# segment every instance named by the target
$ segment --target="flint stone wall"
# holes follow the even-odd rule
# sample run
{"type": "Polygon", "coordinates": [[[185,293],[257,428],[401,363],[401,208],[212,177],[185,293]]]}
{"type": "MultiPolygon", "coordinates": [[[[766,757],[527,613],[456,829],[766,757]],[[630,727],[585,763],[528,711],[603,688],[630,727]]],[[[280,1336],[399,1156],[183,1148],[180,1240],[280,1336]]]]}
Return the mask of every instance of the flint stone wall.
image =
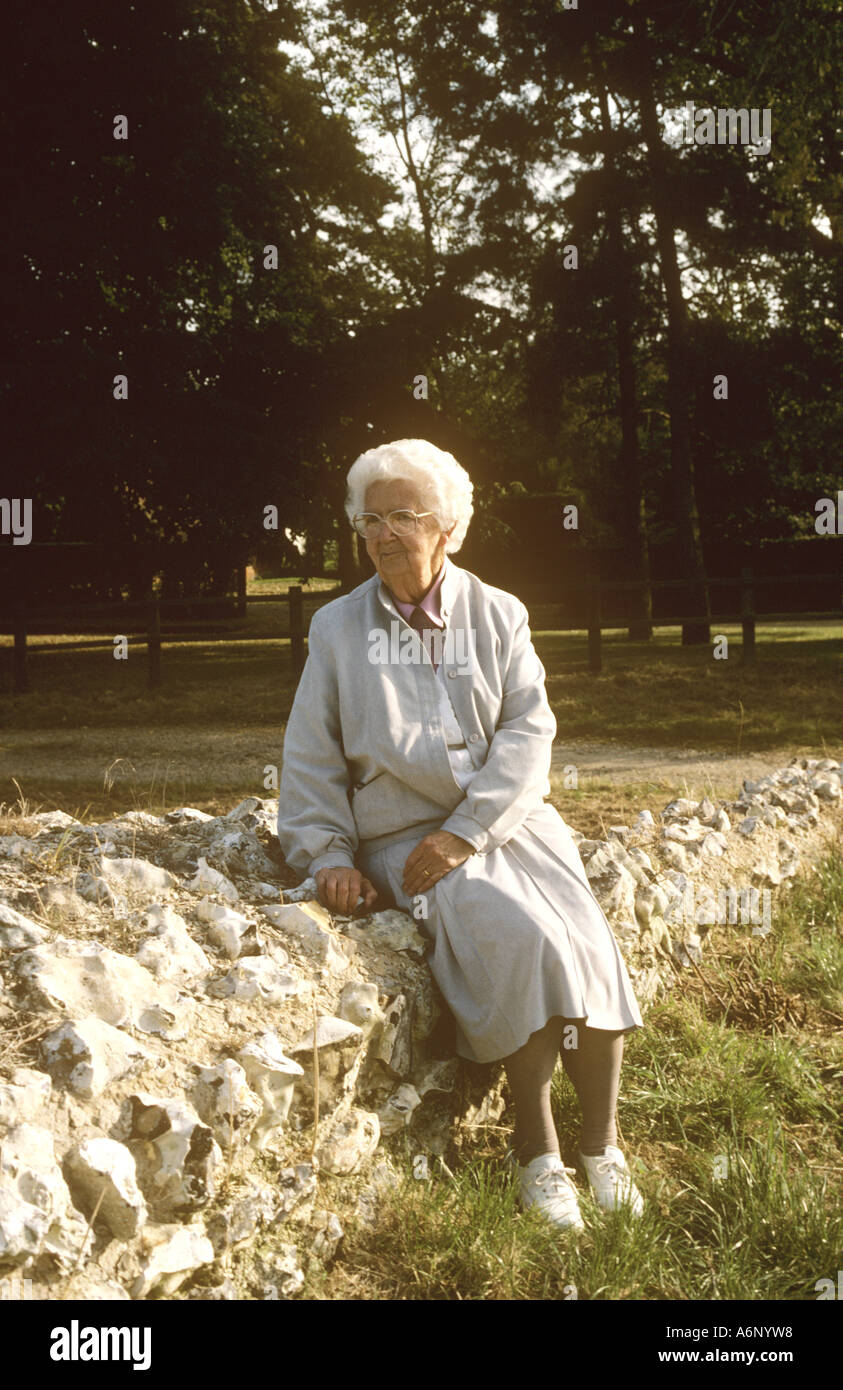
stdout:
{"type": "MultiPolygon", "coordinates": [[[[275,838],[276,802],[249,797],[222,817],[183,807],[162,817],[135,811],[99,825],[85,825],[60,811],[29,817],[24,832],[0,836],[0,1244],[0,1275],[30,1279],[33,1297],[107,1299],[163,1297],[288,1299],[302,1288],[309,1268],[331,1262],[344,1233],[333,1204],[375,1223],[381,1189],[394,1183],[406,1154],[443,1158],[504,1112],[501,1066],[475,1067],[452,1054],[452,1027],[424,960],[424,941],[411,917],[392,909],[357,921],[331,916],[315,901],[312,881],[293,889],[275,838]]],[[[590,881],[625,955],[643,1011],[701,958],[711,925],[758,936],[775,929],[774,905],[798,873],[807,871],[840,826],[841,768],[833,759],[796,761],[751,785],[732,803],[675,799],[658,816],[643,810],[633,825],[610,827],[606,841],[575,836],[590,881]]]]}

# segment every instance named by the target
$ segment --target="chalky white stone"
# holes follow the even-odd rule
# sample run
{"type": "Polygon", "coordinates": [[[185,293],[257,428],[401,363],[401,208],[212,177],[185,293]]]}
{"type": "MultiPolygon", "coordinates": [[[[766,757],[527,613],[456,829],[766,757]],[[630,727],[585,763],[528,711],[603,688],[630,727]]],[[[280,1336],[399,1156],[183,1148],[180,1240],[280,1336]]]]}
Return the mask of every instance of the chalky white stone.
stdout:
{"type": "Polygon", "coordinates": [[[225,1152],[249,1138],[262,1112],[262,1104],[258,1096],[250,1089],[245,1069],[232,1059],[225,1059],[214,1067],[200,1068],[192,1093],[193,1101],[200,1116],[211,1128],[217,1141],[225,1152]]]}
{"type": "Polygon", "coordinates": [[[279,1204],[278,1195],[274,1184],[271,1186],[254,1177],[250,1177],[248,1191],[239,1193],[227,1206],[215,1213],[207,1223],[207,1233],[218,1256],[248,1245],[262,1228],[270,1226],[278,1216],[279,1204]]]}
{"type": "Polygon", "coordinates": [[[86,872],[79,872],[76,877],[74,887],[79,896],[86,901],[97,904],[116,906],[120,900],[119,896],[102,876],[96,876],[86,872]]]}
{"type": "MultiPolygon", "coordinates": [[[[355,1043],[362,1042],[364,1035],[362,1028],[346,1019],[333,1016],[321,1016],[317,1018],[315,1045],[319,1049],[339,1044],[345,1044],[350,1041],[355,1043]]],[[[302,1039],[290,1047],[291,1053],[312,1052],[314,1045],[314,1030],[311,1028],[302,1039]]]]}
{"type": "Polygon", "coordinates": [[[374,1057],[384,1064],[395,1077],[404,1078],[408,1077],[412,1068],[413,1046],[412,1010],[404,993],[398,993],[385,1009],[385,1025],[373,1045],[374,1057]]]}
{"type": "Polygon", "coordinates": [[[662,917],[667,909],[670,898],[664,887],[657,884],[650,884],[637,890],[635,898],[635,915],[638,921],[642,926],[646,926],[654,915],[662,917]]]}
{"type": "Polygon", "coordinates": [[[669,823],[662,830],[663,839],[671,840],[681,843],[689,843],[700,839],[703,834],[703,828],[696,816],[691,816],[687,821],[680,823],[669,823]]]}
{"type": "Polygon", "coordinates": [[[49,931],[35,923],[7,904],[0,902],[0,951],[18,951],[39,945],[49,939],[49,931]]]}
{"type": "Polygon", "coordinates": [[[194,877],[186,886],[193,892],[201,892],[205,894],[215,893],[232,903],[239,901],[239,892],[232,882],[223,874],[209,865],[204,857],[199,857],[197,871],[194,877]]]}
{"type": "Polygon", "coordinates": [[[112,882],[125,891],[158,893],[174,888],[177,884],[177,879],[168,871],[144,859],[132,858],[109,858],[103,855],[100,860],[102,875],[108,881],[112,882]]]}
{"type": "Polygon", "coordinates": [[[193,1005],[170,983],[158,981],[136,961],[96,942],[58,938],[50,943],[22,952],[16,959],[16,970],[38,1007],[61,1011],[74,1019],[83,1019],[92,1015],[115,1027],[132,1026],[145,1033],[155,1034],[172,1041],[187,1036],[193,1015],[193,1005]]]}
{"type": "Polygon", "coordinates": [[[0,836],[0,857],[9,858],[20,858],[30,849],[32,842],[24,837],[15,834],[8,836],[0,836]]]}
{"type": "Polygon", "coordinates": [[[282,894],[282,900],[285,904],[301,902],[318,899],[318,892],[316,880],[309,876],[297,887],[293,889],[283,889],[282,894]]]}
{"type": "Polygon", "coordinates": [[[154,903],[145,914],[145,925],[149,934],[140,945],[136,954],[137,961],[157,977],[184,985],[211,972],[212,965],[202,948],[191,937],[185,921],[171,906],[154,903]]]}
{"type": "Polygon", "coordinates": [[[344,1234],[343,1228],[337,1214],[325,1209],[314,1209],[311,1220],[311,1225],[316,1231],[316,1235],[311,1245],[311,1251],[318,1258],[326,1262],[333,1258],[338,1245],[344,1234]]]}
{"type": "Polygon", "coordinates": [[[274,1182],[274,1190],[278,1200],[278,1220],[284,1220],[294,1211],[298,1215],[306,1210],[317,1189],[317,1167],[310,1163],[302,1163],[281,1170],[274,1182]]]}
{"type": "Polygon", "coordinates": [[[266,916],[278,929],[297,941],[306,953],[311,955],[333,975],[341,975],[347,972],[350,960],[343,952],[334,934],[330,916],[318,902],[309,902],[276,904],[263,909],[266,916]]]}
{"type": "Polygon", "coordinates": [[[629,918],[634,916],[636,882],[631,873],[613,857],[607,846],[604,846],[589,858],[585,866],[586,872],[592,891],[606,914],[629,918]]]}
{"type": "Polygon", "coordinates": [[[331,1174],[340,1175],[353,1172],[374,1153],[380,1138],[380,1122],[377,1114],[353,1106],[345,1116],[334,1125],[318,1150],[320,1165],[331,1174]]]}
{"type": "Polygon", "coordinates": [[[60,810],[55,810],[48,812],[39,812],[30,817],[39,824],[39,834],[82,824],[76,818],[60,810]]]}
{"type": "Polygon", "coordinates": [[[133,1284],[131,1294],[134,1299],[144,1298],[153,1292],[160,1296],[165,1296],[176,1291],[188,1276],[204,1265],[214,1262],[215,1254],[212,1244],[201,1227],[175,1224],[148,1225],[141,1234],[140,1251],[140,1272],[133,1284]]]}
{"type": "Polygon", "coordinates": [[[207,1204],[215,1195],[215,1176],[222,1163],[222,1154],[210,1128],[202,1123],[192,1106],[182,1099],[159,1098],[138,1090],[124,1101],[113,1135],[127,1145],[135,1160],[139,1184],[156,1220],[193,1211],[207,1204]]]}
{"type": "Polygon", "coordinates": [[[649,856],[641,848],[624,849],[623,857],[617,861],[632,878],[636,885],[645,886],[653,880],[654,873],[649,856]]]}
{"type": "Polygon", "coordinates": [[[351,981],[344,986],[340,998],[338,1016],[355,1024],[363,1030],[364,1035],[368,1036],[375,1028],[385,1022],[385,1016],[379,1004],[379,996],[377,986],[370,982],[351,981]]]}
{"type": "Polygon", "coordinates": [[[245,948],[253,948],[257,939],[256,925],[241,913],[224,904],[213,903],[209,898],[204,898],[198,905],[196,909],[197,916],[208,923],[208,936],[212,943],[220,948],[231,959],[235,959],[243,953],[245,948]]]}
{"type": "Polygon", "coordinates": [[[305,1277],[295,1245],[287,1242],[276,1246],[260,1260],[260,1273],[264,1281],[261,1293],[262,1301],[275,1301],[290,1298],[301,1289],[305,1281],[305,1277]]]}
{"type": "Polygon", "coordinates": [[[296,1079],[304,1075],[304,1070],[294,1059],[286,1055],[276,1034],[271,1029],[239,1050],[237,1056],[246,1074],[250,1086],[262,1103],[262,1113],[255,1126],[252,1137],[253,1146],[260,1151],[267,1146],[275,1134],[285,1123],[292,1101],[296,1079]]]}
{"type": "Polygon", "coordinates": [[[351,923],[347,933],[355,940],[364,941],[377,948],[386,948],[396,951],[408,951],[421,957],[425,954],[426,946],[425,940],[419,932],[412,918],[397,909],[388,909],[372,914],[363,921],[351,923]]]}
{"type": "Polygon", "coordinates": [[[801,857],[800,852],[796,844],[785,836],[781,836],[778,841],[777,852],[778,852],[780,868],[783,878],[795,877],[798,872],[801,857]]]}
{"type": "Polygon", "coordinates": [[[33,1093],[28,1087],[6,1083],[0,1083],[0,1142],[2,1142],[2,1133],[24,1121],[34,1120],[43,1106],[43,1099],[37,1092],[33,1093]]]}
{"type": "Polygon", "coordinates": [[[147,1220],[147,1206],[137,1184],[135,1160],[125,1146],[110,1138],[91,1138],[72,1149],[65,1157],[63,1166],[70,1189],[80,1209],[88,1216],[98,1207],[98,1218],[104,1222],[118,1240],[131,1240],[141,1229],[147,1220]]]}
{"type": "Polygon", "coordinates": [[[646,874],[652,874],[654,871],[652,861],[649,855],[640,846],[635,846],[629,849],[628,854],[629,859],[635,864],[644,869],[646,874]]]}
{"type": "Polygon", "coordinates": [[[46,1034],[41,1043],[41,1053],[44,1067],[58,1085],[67,1087],[82,1099],[90,1099],[102,1093],[111,1082],[130,1073],[149,1056],[148,1050],[126,1033],[93,1016],[79,1021],[68,1021],[46,1034]]]}
{"type": "Polygon", "coordinates": [[[260,1000],[266,1003],[280,1003],[303,992],[304,982],[300,977],[288,970],[283,970],[268,956],[251,956],[237,962],[223,978],[208,987],[208,993],[218,997],[232,997],[242,1001],[260,1000]]]}
{"type": "Polygon", "coordinates": [[[413,1085],[404,1082],[388,1099],[385,1106],[378,1112],[381,1134],[387,1136],[400,1132],[410,1124],[413,1112],[421,1102],[422,1098],[413,1085]]]}
{"type": "Polygon", "coordinates": [[[87,1224],[72,1203],[68,1189],[56,1159],[53,1136],[45,1127],[24,1122],[7,1131],[0,1142],[0,1267],[14,1267],[43,1252],[52,1254],[61,1268],[66,1268],[81,1248],[87,1224]]]}
{"type": "MultiPolygon", "coordinates": [[[[372,1149],[381,1134],[399,1139],[408,1120],[419,1136],[409,1152],[446,1153],[455,1103],[421,1099],[430,1091],[456,1091],[465,1125],[499,1123],[503,1103],[498,1084],[463,1107],[463,1064],[452,1055],[431,1060],[427,1047],[439,1011],[417,923],[397,909],[341,923],[315,901],[315,883],[282,889],[275,838],[276,801],[249,797],[227,817],[196,813],[119,817],[99,827],[70,825],[67,879],[57,878],[52,860],[68,826],[43,827],[37,837],[0,837],[0,864],[8,911],[0,907],[0,949],[2,1026],[37,1023],[41,1063],[53,1074],[19,1066],[0,1077],[0,1272],[47,1273],[45,1296],[56,1298],[83,1245],[89,1214],[106,1178],[108,1163],[90,1162],[88,1196],[78,1187],[77,1210],[56,1157],[90,1143],[112,1145],[135,1158],[137,1193],[151,1215],[144,1226],[122,1200],[114,1174],[70,1292],[72,1298],[168,1297],[203,1263],[261,1239],[253,1254],[223,1284],[196,1290],[190,1297],[294,1297],[305,1276],[296,1251],[277,1252],[283,1222],[294,1221],[299,1249],[311,1259],[330,1260],[342,1234],[316,1182],[317,1164],[341,1177],[370,1169],[372,1149]],[[316,1161],[255,1174],[255,1152],[276,1139],[289,1164],[309,1150],[314,1082],[311,1011],[292,990],[310,992],[318,1002],[319,1144],[316,1161]],[[141,1036],[138,1018],[153,1022],[185,1008],[178,1048],[141,1036]],[[175,885],[135,894],[132,864],[174,877],[175,885]],[[112,1123],[122,1098],[138,1082],[156,1093],[134,1091],[128,1133],[112,1123]],[[70,867],[98,865],[99,846],[120,867],[110,881],[70,867]],[[29,937],[22,926],[37,887],[52,926],[32,915],[29,937]],[[278,1030],[249,1040],[248,1019],[275,1020],[278,1030]],[[211,1197],[222,1168],[233,1179],[218,1205],[211,1197]],[[225,962],[210,944],[213,934],[233,952],[225,962]],[[243,905],[217,893],[221,882],[236,890],[243,905]],[[103,1247],[108,1222],[119,1235],[103,1247]],[[184,1220],[201,1207],[203,1223],[184,1220]],[[42,1137],[23,1143],[27,1128],[42,1137]],[[305,1096],[298,1114],[295,1087],[305,1096]]],[[[628,829],[613,826],[604,841],[573,834],[593,886],[603,898],[642,1007],[663,994],[706,945],[706,932],[717,920],[719,887],[782,883],[820,852],[810,827],[840,814],[839,763],[811,758],[749,783],[734,801],[676,799],[661,817],[642,812],[628,829]],[[737,828],[743,820],[754,828],[748,840],[737,828]]]]}
{"type": "Polygon", "coordinates": [[[11,1072],[11,1081],[14,1085],[29,1088],[37,1092],[44,1101],[49,1100],[52,1093],[52,1083],[49,1076],[39,1069],[33,1067],[19,1066],[13,1068],[11,1072]]]}

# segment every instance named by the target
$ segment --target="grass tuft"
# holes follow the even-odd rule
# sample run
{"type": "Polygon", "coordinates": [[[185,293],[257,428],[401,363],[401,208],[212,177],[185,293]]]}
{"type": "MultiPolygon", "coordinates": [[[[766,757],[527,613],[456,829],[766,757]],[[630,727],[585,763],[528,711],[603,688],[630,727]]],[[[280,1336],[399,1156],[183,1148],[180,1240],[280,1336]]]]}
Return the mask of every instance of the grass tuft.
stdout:
{"type": "MultiPolygon", "coordinates": [[[[504,1159],[507,1134],[492,1128],[446,1170],[431,1159],[428,1180],[416,1179],[408,1149],[402,1184],[382,1196],[376,1228],[347,1221],[345,1238],[330,1273],[304,1288],[301,1298],[420,1300],[566,1300],[570,1299],[813,1300],[821,1278],[835,1277],[843,1235],[843,1147],[836,1089],[843,1069],[843,1041],[836,1013],[828,1011],[839,990],[843,947],[832,921],[843,892],[843,840],[808,880],[797,884],[781,905],[773,933],[751,940],[752,962],[763,988],[797,994],[805,1007],[770,1033],[766,1013],[731,1021],[694,972],[685,974],[670,997],[648,1010],[644,1028],[628,1036],[618,1112],[619,1138],[646,1204],[642,1219],[598,1209],[580,1172],[576,1180],[586,1231],[559,1233],[534,1212],[521,1213],[504,1159]]],[[[726,1001],[748,947],[720,927],[713,932],[705,976],[726,1001]]],[[[578,1145],[579,1105],[560,1065],[553,1080],[552,1103],[564,1161],[573,1167],[578,1145]]]]}

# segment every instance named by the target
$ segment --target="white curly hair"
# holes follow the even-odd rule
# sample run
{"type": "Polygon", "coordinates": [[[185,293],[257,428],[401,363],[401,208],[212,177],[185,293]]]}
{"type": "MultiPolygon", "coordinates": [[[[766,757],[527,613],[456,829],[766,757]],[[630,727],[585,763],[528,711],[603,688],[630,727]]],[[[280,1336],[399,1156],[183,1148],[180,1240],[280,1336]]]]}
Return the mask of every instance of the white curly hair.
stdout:
{"type": "Polygon", "coordinates": [[[447,553],[457,552],[463,543],[473,512],[473,485],[467,472],[451,454],[425,440],[417,439],[403,439],[373,448],[360,455],[351,466],[347,478],[346,513],[350,522],[354,515],[365,510],[365,495],[370,485],[377,482],[401,479],[415,484],[419,491],[422,509],[435,513],[444,531],[456,523],[445,547],[447,553]]]}

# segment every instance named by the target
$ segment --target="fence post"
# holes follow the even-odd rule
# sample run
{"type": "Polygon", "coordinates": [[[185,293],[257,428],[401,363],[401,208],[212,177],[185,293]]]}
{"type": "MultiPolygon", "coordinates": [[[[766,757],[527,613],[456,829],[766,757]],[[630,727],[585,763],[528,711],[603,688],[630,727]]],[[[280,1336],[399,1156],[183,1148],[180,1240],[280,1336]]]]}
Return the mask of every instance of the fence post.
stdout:
{"type": "Polygon", "coordinates": [[[148,683],[151,688],[157,688],[161,683],[161,640],[160,605],[157,600],[152,600],[149,605],[147,637],[148,659],[148,683]]]}
{"type": "Polygon", "coordinates": [[[290,613],[290,627],[291,651],[294,669],[298,672],[302,671],[305,661],[304,634],[303,593],[301,585],[293,585],[288,590],[290,613]]]}
{"type": "Polygon", "coordinates": [[[247,615],[247,589],[246,566],[245,561],[242,565],[238,565],[237,570],[237,616],[244,617],[247,615]]]}
{"type": "Polygon", "coordinates": [[[595,577],[589,596],[588,656],[589,671],[594,674],[599,674],[602,669],[601,626],[601,609],[600,578],[595,577]]]}
{"type": "Polygon", "coordinates": [[[744,663],[754,662],[755,654],[756,623],[755,616],[753,581],[752,570],[748,567],[743,567],[741,573],[741,606],[742,628],[742,659],[744,663]]]}
{"type": "Polygon", "coordinates": [[[27,661],[27,631],[25,606],[21,604],[15,607],[14,614],[14,689],[16,693],[26,693],[30,688],[27,661]]]}

